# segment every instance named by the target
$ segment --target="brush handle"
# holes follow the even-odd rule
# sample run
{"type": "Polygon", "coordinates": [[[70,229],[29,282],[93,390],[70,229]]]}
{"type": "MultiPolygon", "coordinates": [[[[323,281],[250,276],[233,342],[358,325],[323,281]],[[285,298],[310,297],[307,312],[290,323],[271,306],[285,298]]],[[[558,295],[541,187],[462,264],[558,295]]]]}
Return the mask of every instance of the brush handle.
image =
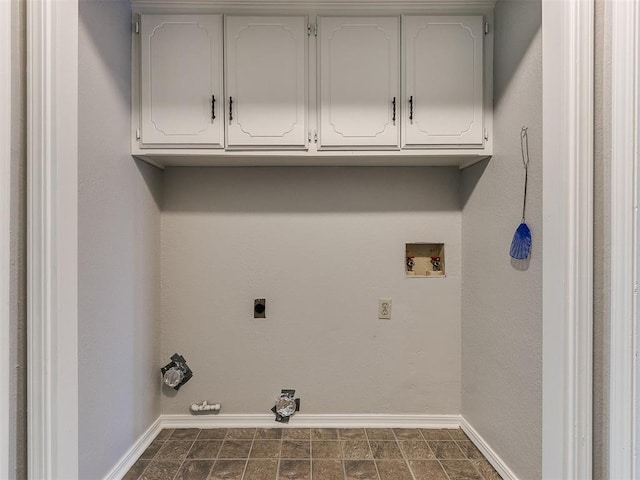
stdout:
{"type": "Polygon", "coordinates": [[[528,174],[529,157],[528,140],[528,128],[523,126],[521,130],[520,138],[521,142],[521,149],[523,165],[524,165],[525,175],[524,189],[523,202],[522,219],[521,223],[525,223],[526,202],[527,196],[528,174]]]}

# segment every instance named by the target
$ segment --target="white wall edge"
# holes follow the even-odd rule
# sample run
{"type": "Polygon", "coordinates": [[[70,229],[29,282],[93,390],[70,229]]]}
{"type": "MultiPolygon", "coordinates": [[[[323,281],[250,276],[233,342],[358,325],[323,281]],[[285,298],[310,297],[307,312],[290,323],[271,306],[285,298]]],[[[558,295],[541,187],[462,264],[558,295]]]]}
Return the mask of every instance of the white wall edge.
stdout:
{"type": "Polygon", "coordinates": [[[518,480],[518,478],[515,474],[504,461],[491,447],[485,440],[462,415],[459,422],[460,423],[461,428],[470,439],[504,480],[518,480]]]}
{"type": "Polygon", "coordinates": [[[635,1],[616,1],[607,4],[607,19],[606,28],[611,37],[611,166],[610,207],[611,229],[610,276],[611,282],[610,333],[609,429],[608,465],[609,479],[636,478],[635,463],[635,434],[636,342],[636,302],[638,245],[637,182],[638,156],[638,97],[640,82],[638,54],[640,30],[640,9],[635,1]]]}
{"type": "Polygon", "coordinates": [[[28,479],[59,479],[72,480],[78,478],[78,383],[77,328],[78,324],[77,277],[77,251],[78,229],[77,222],[78,186],[77,182],[78,150],[77,134],[78,70],[78,0],[27,2],[27,189],[28,193],[27,216],[27,319],[28,343],[27,347],[28,479]]]}
{"type": "MultiPolygon", "coordinates": [[[[10,365],[10,347],[11,343],[10,314],[10,260],[11,164],[11,111],[12,107],[11,90],[12,12],[12,2],[0,2],[0,365],[10,365]]],[[[9,382],[5,381],[0,388],[0,478],[11,478],[13,472],[10,472],[11,444],[11,395],[9,382]]]]}
{"type": "Polygon", "coordinates": [[[105,476],[103,480],[121,480],[158,435],[162,429],[161,416],[138,438],[134,444],[121,458],[109,473],[105,476]]]}
{"type": "Polygon", "coordinates": [[[542,0],[543,73],[543,383],[542,477],[546,479],[587,479],[592,477],[592,416],[593,222],[593,152],[594,2],[590,0],[542,0]]]}
{"type": "Polygon", "coordinates": [[[185,414],[183,415],[161,415],[160,419],[162,428],[248,428],[256,427],[263,428],[421,428],[460,428],[460,415],[400,415],[366,414],[298,414],[293,416],[288,424],[274,422],[274,414],[228,414],[194,415],[185,414]]]}

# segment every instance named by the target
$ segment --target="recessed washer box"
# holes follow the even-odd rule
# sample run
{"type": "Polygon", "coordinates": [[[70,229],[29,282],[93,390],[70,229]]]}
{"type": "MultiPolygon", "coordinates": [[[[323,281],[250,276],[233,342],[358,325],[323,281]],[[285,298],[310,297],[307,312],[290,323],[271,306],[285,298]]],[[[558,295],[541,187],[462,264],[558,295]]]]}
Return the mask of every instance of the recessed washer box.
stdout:
{"type": "Polygon", "coordinates": [[[405,272],[407,277],[430,278],[437,278],[446,276],[445,263],[445,247],[444,243],[407,243],[405,246],[405,272]]]}

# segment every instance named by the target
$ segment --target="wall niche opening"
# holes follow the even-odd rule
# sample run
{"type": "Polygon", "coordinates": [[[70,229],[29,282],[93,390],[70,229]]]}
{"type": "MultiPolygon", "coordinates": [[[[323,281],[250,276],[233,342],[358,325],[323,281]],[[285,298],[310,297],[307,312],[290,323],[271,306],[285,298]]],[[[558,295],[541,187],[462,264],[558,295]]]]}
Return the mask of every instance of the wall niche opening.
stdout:
{"type": "Polygon", "coordinates": [[[445,265],[445,247],[444,243],[407,243],[405,246],[405,272],[407,277],[418,278],[440,278],[446,276],[445,265]]]}

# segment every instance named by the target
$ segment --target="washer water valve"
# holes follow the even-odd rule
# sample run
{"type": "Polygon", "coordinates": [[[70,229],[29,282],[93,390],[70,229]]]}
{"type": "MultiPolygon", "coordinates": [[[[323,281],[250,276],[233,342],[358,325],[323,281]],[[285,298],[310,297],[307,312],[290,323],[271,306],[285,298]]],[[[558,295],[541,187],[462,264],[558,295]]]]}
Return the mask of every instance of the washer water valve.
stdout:
{"type": "Polygon", "coordinates": [[[220,411],[221,407],[220,403],[213,404],[209,404],[205,399],[201,404],[195,403],[191,404],[190,408],[191,412],[197,413],[198,412],[212,411],[216,412],[220,411]]]}
{"type": "Polygon", "coordinates": [[[193,375],[193,373],[186,363],[184,357],[176,353],[171,358],[171,362],[160,369],[163,376],[163,382],[168,386],[177,390],[189,380],[193,375]]]}
{"type": "Polygon", "coordinates": [[[288,423],[291,417],[296,412],[300,410],[300,398],[294,398],[295,394],[295,390],[291,389],[283,389],[278,397],[274,406],[271,410],[275,415],[275,422],[288,423]]]}

